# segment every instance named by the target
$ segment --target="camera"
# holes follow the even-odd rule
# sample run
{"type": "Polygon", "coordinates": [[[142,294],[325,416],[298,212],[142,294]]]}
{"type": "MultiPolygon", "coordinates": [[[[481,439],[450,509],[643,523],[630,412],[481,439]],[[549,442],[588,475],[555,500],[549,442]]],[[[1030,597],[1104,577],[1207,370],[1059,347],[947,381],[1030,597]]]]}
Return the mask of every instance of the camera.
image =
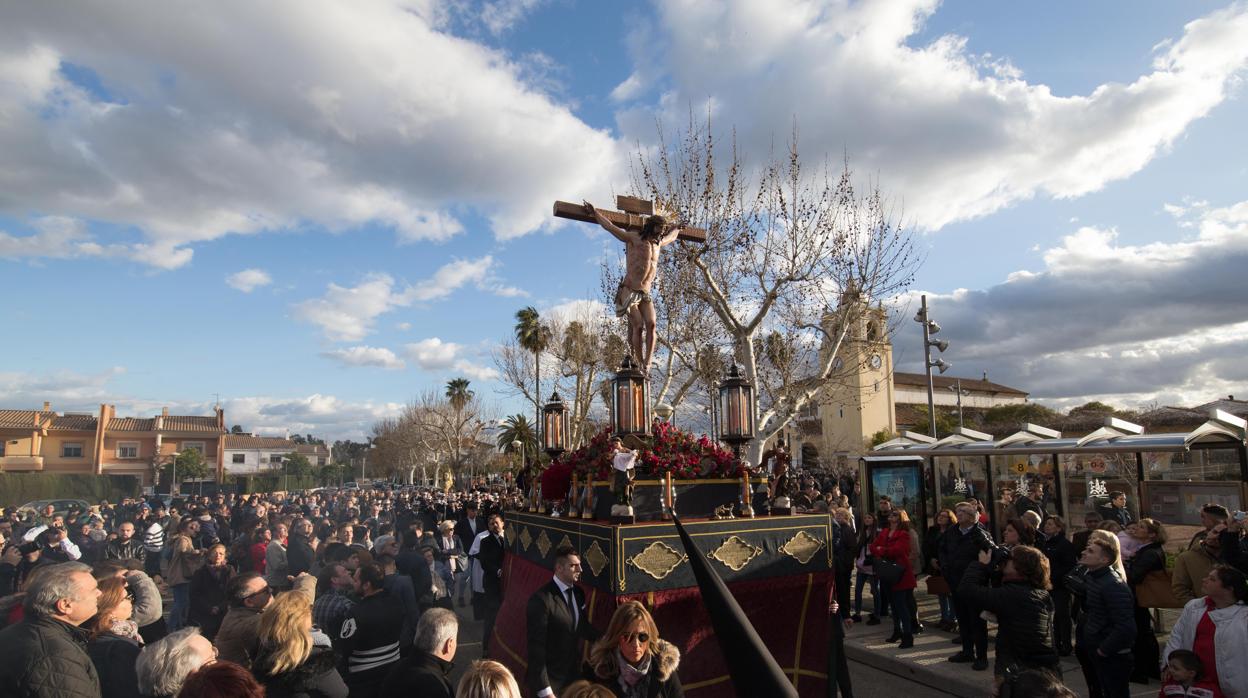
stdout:
{"type": "Polygon", "coordinates": [[[1011,552],[1009,548],[995,543],[986,531],[979,529],[977,537],[975,541],[980,552],[987,551],[991,553],[991,559],[989,563],[990,570],[998,570],[1011,556],[1011,552]]]}

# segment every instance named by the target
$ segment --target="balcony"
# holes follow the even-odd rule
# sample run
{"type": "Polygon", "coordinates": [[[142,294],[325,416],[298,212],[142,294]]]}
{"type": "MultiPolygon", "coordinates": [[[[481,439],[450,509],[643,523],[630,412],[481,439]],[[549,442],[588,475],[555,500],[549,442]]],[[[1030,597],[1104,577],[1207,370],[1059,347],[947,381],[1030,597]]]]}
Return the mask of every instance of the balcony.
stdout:
{"type": "Polygon", "coordinates": [[[0,471],[7,472],[42,471],[44,466],[44,458],[41,456],[15,456],[0,456],[0,471]]]}

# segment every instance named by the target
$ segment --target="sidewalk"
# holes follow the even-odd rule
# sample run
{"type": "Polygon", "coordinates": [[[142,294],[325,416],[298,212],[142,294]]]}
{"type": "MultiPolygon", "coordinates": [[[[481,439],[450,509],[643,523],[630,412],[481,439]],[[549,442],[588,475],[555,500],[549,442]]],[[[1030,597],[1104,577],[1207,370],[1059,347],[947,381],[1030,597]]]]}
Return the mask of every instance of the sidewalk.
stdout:
{"type": "MultiPolygon", "coordinates": [[[[878,626],[866,626],[867,612],[863,614],[864,622],[855,624],[846,631],[845,648],[848,659],[920,683],[943,694],[969,697],[990,695],[993,681],[994,644],[996,625],[989,623],[989,669],[975,672],[969,664],[948,663],[947,659],[961,649],[951,642],[956,635],[938,629],[939,609],[937,598],[926,593],[921,580],[916,595],[920,619],[927,628],[914,638],[914,647],[903,650],[898,649],[898,643],[888,643],[884,641],[892,632],[891,618],[883,618],[878,626]]],[[[1063,682],[1078,695],[1087,697],[1088,691],[1077,660],[1072,656],[1062,658],[1063,682]]],[[[1158,681],[1147,684],[1131,684],[1133,698],[1156,697],[1160,689],[1158,681]]],[[[864,611],[870,607],[869,596],[864,588],[864,611]]],[[[1158,641],[1164,644],[1166,636],[1159,636],[1158,641]]]]}

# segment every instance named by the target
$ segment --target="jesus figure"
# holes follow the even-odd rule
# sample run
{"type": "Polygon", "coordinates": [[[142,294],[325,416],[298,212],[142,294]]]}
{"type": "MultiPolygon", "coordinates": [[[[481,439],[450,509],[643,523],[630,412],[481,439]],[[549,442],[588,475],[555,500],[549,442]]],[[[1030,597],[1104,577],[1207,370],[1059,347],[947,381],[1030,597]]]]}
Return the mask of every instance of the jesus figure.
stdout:
{"type": "Polygon", "coordinates": [[[628,318],[628,342],[633,356],[643,373],[648,373],[657,341],[655,332],[656,316],[650,293],[656,271],[661,248],[675,241],[681,232],[678,226],[670,226],[662,215],[647,216],[640,232],[622,229],[604,217],[598,209],[586,201],[584,205],[587,212],[591,213],[602,227],[626,245],[626,269],[615,296],[615,309],[617,316],[628,318]]]}

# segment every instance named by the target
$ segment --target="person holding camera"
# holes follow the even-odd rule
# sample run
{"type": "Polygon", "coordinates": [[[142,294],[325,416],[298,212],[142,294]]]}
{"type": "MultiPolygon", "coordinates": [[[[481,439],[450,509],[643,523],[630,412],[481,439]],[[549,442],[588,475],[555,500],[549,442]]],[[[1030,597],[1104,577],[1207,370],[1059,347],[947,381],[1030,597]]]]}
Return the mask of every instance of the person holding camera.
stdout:
{"type": "Polygon", "coordinates": [[[1042,551],[1027,545],[1017,545],[1008,550],[998,547],[981,550],[976,561],[968,566],[956,591],[960,600],[996,614],[1000,621],[995,646],[994,695],[1001,695],[1006,676],[1030,669],[1048,670],[1060,676],[1060,659],[1053,645],[1054,605],[1049,592],[1051,588],[1049,561],[1042,551]],[[999,568],[1003,584],[997,588],[989,587],[989,577],[999,568]]]}

